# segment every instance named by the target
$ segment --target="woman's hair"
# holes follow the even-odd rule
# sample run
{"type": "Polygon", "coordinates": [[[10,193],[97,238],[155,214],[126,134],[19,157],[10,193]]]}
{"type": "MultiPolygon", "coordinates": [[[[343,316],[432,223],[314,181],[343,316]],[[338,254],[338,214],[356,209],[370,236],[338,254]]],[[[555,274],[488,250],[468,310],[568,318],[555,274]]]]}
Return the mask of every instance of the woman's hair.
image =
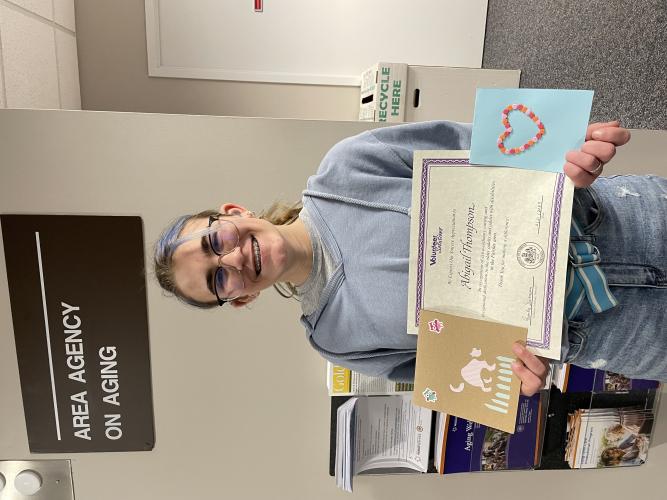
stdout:
{"type": "Polygon", "coordinates": [[[290,224],[296,220],[301,212],[302,206],[301,202],[290,204],[282,202],[275,202],[266,210],[260,213],[259,218],[266,220],[275,225],[286,225],[290,224]]]}
{"type": "MultiPolygon", "coordinates": [[[[259,214],[259,217],[275,225],[287,225],[292,223],[298,218],[302,208],[301,202],[291,204],[287,204],[283,202],[274,202],[269,208],[259,214]]],[[[274,288],[282,297],[287,298],[297,297],[297,291],[295,285],[286,281],[285,283],[274,283],[274,288]]]]}
{"type": "Polygon", "coordinates": [[[615,447],[607,448],[601,453],[600,459],[603,465],[608,466],[612,466],[620,464],[625,453],[622,449],[615,447]]]}
{"type": "MultiPolygon", "coordinates": [[[[203,303],[186,296],[176,287],[172,265],[173,254],[178,246],[183,242],[180,238],[183,229],[187,223],[193,220],[213,216],[218,216],[219,212],[212,210],[206,210],[195,214],[182,216],[174,220],[162,233],[155,245],[154,252],[154,271],[158,282],[163,289],[189,305],[202,308],[211,308],[217,306],[217,301],[203,303]]],[[[289,225],[297,219],[302,207],[301,203],[288,204],[281,202],[276,202],[258,216],[275,225],[289,225]]],[[[274,285],[279,294],[286,298],[296,295],[296,290],[293,284],[288,283],[274,285]],[[286,288],[290,293],[284,293],[286,288]]]]}

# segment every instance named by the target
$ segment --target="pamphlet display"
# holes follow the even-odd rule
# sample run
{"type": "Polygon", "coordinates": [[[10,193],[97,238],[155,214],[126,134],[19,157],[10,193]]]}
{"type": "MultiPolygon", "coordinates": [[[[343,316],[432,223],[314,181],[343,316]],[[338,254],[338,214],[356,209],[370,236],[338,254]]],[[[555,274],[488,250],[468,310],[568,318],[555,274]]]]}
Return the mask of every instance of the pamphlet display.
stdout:
{"type": "MultiPolygon", "coordinates": [[[[512,470],[534,470],[614,467],[640,465],[646,462],[661,390],[659,381],[655,388],[599,392],[590,391],[562,393],[556,386],[557,381],[554,377],[553,384],[531,397],[520,396],[514,434],[509,433],[465,419],[439,412],[432,412],[430,433],[402,418],[399,432],[405,446],[420,441],[422,456],[429,456],[426,468],[421,461],[401,459],[394,451],[402,447],[377,447],[374,456],[365,455],[366,464],[384,464],[375,468],[373,473],[434,473],[445,475],[466,472],[488,472],[512,470]],[[388,467],[388,456],[394,462],[388,467]]],[[[352,490],[352,476],[371,472],[371,467],[355,467],[353,459],[356,442],[369,441],[372,428],[355,428],[354,407],[362,400],[372,401],[366,404],[386,407],[393,396],[364,396],[350,397],[334,396],[331,400],[331,447],[330,472],[342,489],[352,490]]],[[[406,402],[411,397],[401,396],[406,402]]],[[[427,420],[422,413],[422,422],[427,420]]]]}

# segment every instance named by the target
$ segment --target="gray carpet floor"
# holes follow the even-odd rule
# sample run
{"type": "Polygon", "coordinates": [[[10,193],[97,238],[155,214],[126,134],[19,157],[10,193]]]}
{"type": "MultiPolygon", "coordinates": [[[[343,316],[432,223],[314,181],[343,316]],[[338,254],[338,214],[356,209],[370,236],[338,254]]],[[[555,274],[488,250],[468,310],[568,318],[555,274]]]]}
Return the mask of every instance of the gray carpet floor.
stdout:
{"type": "Polygon", "coordinates": [[[595,91],[591,121],[620,119],[623,125],[630,128],[667,129],[667,0],[489,0],[483,62],[483,68],[508,69],[522,69],[521,88],[558,88],[591,89],[595,91]]]}

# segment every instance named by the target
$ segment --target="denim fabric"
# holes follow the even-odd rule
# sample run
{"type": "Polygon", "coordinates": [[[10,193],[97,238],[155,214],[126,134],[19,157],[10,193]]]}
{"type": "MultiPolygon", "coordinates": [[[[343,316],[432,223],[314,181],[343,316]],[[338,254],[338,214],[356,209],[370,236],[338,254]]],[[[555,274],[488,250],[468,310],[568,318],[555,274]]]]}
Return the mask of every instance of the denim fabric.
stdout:
{"type": "Polygon", "coordinates": [[[623,374],[629,377],[667,381],[667,179],[653,176],[615,176],[598,179],[590,188],[575,191],[573,216],[583,227],[584,236],[576,239],[590,242],[598,248],[601,260],[600,266],[619,305],[607,311],[595,315],[586,302],[568,324],[567,334],[569,349],[565,361],[587,368],[599,368],[623,374]]]}

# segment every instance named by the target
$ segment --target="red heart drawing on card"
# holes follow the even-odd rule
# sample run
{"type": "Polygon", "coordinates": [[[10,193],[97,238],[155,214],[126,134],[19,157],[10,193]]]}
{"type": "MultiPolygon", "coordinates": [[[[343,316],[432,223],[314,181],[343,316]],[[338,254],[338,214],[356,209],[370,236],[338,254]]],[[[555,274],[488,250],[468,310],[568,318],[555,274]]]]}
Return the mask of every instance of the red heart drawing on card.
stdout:
{"type": "Polygon", "coordinates": [[[510,104],[501,112],[502,122],[505,128],[498,138],[497,143],[499,149],[503,154],[510,155],[518,154],[527,150],[539,142],[546,132],[544,125],[535,113],[523,104],[510,104]],[[523,113],[529,117],[538,127],[538,131],[534,136],[521,146],[514,148],[505,148],[504,142],[511,134],[513,130],[509,122],[509,114],[513,111],[518,111],[523,113]]]}

